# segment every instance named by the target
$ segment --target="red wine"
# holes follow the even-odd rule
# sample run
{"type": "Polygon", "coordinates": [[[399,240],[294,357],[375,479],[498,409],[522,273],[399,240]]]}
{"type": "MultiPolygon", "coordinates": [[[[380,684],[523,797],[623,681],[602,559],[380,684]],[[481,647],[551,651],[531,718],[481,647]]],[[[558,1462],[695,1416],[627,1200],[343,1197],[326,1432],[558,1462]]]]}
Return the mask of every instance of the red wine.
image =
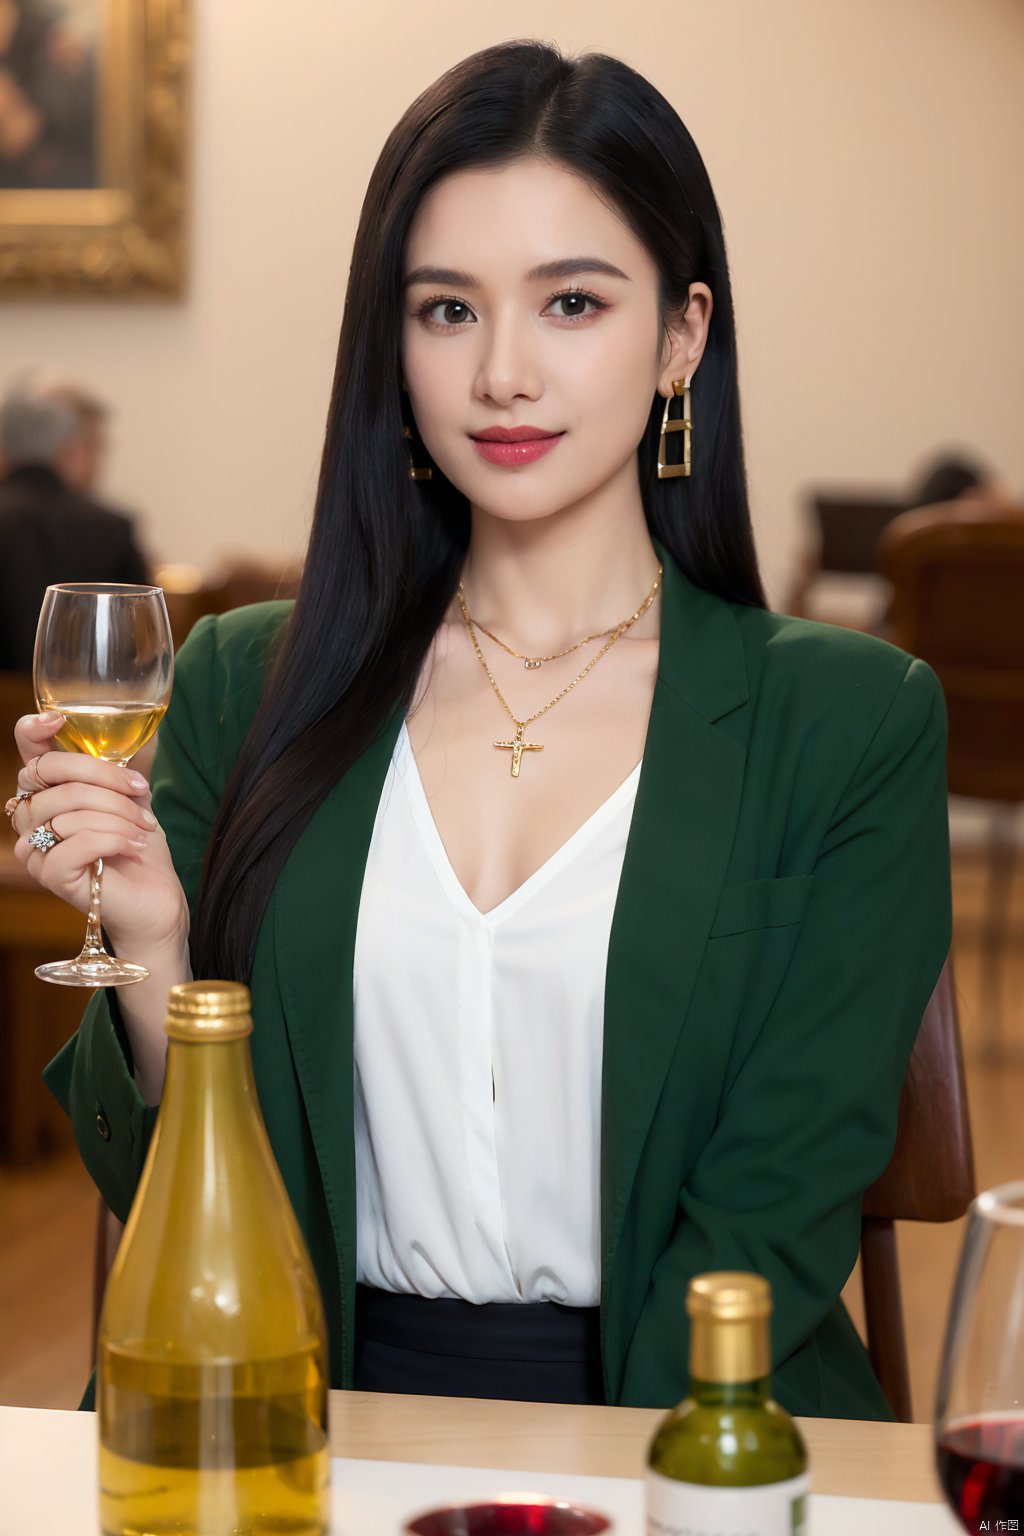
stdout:
{"type": "Polygon", "coordinates": [[[962,1421],[949,1427],[939,1440],[937,1447],[937,1469],[947,1500],[970,1536],[987,1532],[1024,1530],[1024,1415],[962,1421]]]}
{"type": "Polygon", "coordinates": [[[403,1528],[407,1536],[596,1536],[611,1529],[606,1516],[552,1499],[538,1499],[530,1502],[509,1502],[482,1504],[430,1511],[413,1520],[403,1528]]]}

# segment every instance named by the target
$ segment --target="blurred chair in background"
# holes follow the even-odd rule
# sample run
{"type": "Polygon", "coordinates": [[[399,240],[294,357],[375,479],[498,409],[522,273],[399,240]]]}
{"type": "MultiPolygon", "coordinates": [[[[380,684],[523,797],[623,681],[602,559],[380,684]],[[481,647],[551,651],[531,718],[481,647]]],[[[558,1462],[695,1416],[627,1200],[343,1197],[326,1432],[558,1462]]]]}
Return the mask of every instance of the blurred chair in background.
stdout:
{"type": "Polygon", "coordinates": [[[863,1197],[860,1260],[868,1347],[872,1366],[898,1420],[911,1422],[912,1407],[894,1221],[947,1222],[964,1215],[976,1192],[973,1149],[951,956],[944,965],[922,1020],[902,1089],[896,1142],[889,1166],[863,1197]]]}
{"type": "Polygon", "coordinates": [[[150,581],[148,565],[136,543],[132,519],[94,500],[93,491],[103,458],[105,408],[85,392],[68,383],[27,378],[16,384],[0,404],[0,551],[0,672],[30,672],[37,619],[46,585],[63,581],[142,583],[150,581]]]}
{"type": "Polygon", "coordinates": [[[1007,484],[973,454],[943,452],[926,461],[907,492],[884,495],[866,491],[810,492],[807,505],[809,529],[808,544],[786,606],[786,612],[864,630],[891,638],[891,590],[878,564],[879,544],[886,529],[895,518],[910,510],[963,500],[999,513],[1012,509],[1015,497],[1007,484]]]}
{"type": "Polygon", "coordinates": [[[175,647],[179,648],[198,619],[207,614],[220,614],[241,606],[269,600],[295,598],[301,578],[301,567],[296,565],[276,566],[244,556],[227,557],[214,572],[205,577],[198,567],[183,565],[165,565],[157,568],[155,579],[164,589],[175,647]]]}
{"type": "Polygon", "coordinates": [[[1001,1057],[1000,974],[1008,939],[1008,916],[1016,853],[1015,818],[1024,797],[1024,509],[995,512],[987,506],[958,501],[907,513],[888,525],[880,544],[880,565],[893,587],[892,636],[896,644],[931,664],[943,684],[949,717],[948,775],[950,794],[979,798],[992,804],[987,909],[983,925],[982,1054],[990,1059],[1001,1057]]]}
{"type": "Polygon", "coordinates": [[[786,613],[861,629],[869,629],[884,597],[884,584],[878,575],[877,556],[879,540],[886,526],[909,507],[906,498],[853,491],[843,492],[812,492],[808,499],[809,542],[785,609],[786,613]]]}
{"type": "MultiPolygon", "coordinates": [[[[940,455],[925,466],[919,479],[916,491],[909,501],[907,510],[936,509],[947,505],[954,509],[967,505],[981,512],[989,511],[996,516],[1015,513],[1015,500],[1007,484],[978,460],[962,455],[940,455]]],[[[885,601],[880,607],[871,631],[887,639],[894,639],[891,587],[885,601]]]]}

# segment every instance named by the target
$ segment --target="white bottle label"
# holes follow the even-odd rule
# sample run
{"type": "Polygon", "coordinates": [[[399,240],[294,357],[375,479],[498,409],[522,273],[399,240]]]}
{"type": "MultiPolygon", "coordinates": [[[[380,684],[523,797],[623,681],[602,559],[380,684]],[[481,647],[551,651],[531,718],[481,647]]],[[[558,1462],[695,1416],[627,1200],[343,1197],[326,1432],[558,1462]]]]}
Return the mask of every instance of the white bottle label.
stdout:
{"type": "Polygon", "coordinates": [[[783,1481],[751,1487],[732,1488],[701,1485],[679,1481],[648,1468],[646,1475],[646,1536],[810,1536],[807,1516],[810,1479],[807,1473],[783,1481]]]}

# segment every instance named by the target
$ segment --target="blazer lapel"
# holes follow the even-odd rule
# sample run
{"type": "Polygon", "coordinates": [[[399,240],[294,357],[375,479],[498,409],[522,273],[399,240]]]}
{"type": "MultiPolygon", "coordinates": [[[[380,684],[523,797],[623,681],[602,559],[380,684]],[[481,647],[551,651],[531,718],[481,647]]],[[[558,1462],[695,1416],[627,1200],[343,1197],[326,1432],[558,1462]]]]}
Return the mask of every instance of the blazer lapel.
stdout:
{"type": "Polygon", "coordinates": [[[353,1320],[348,1300],[355,1284],[355,1181],[353,1127],[353,970],[358,911],[366,862],[380,795],[405,711],[398,705],[376,738],[323,801],[293,849],[280,876],[274,902],[274,930],[280,993],[291,1049],[319,1166],[339,1259],[343,1313],[343,1361],[351,1358],[353,1320]]]}
{"type": "Polygon", "coordinates": [[[688,1004],[725,878],[737,820],[746,755],[743,747],[713,723],[747,701],[748,690],[740,635],[728,605],[687,581],[669,553],[654,541],[664,566],[659,666],[643,759],[610,936],[605,995],[601,1181],[602,1241],[602,1305],[606,1305],[622,1226],[638,1163],[670,1061],[686,1021],[688,1004]]]}

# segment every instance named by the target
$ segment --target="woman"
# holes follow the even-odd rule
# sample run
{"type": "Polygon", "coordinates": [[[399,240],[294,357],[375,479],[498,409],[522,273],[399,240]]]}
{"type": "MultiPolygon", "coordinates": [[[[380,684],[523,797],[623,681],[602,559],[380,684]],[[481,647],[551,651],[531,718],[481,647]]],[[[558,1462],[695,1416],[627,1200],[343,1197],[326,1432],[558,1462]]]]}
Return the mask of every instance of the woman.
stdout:
{"type": "Polygon", "coordinates": [[[889,1411],[838,1296],[858,1253],[860,1196],[890,1158],[903,1070],[951,937],[942,694],[929,668],[877,640],[767,613],[756,566],[745,489],[730,286],[719,215],[701,157],[669,103],[622,62],[520,42],[488,49],[455,67],[413,104],[385,144],[357,232],[311,543],[299,598],[201,621],[182,650],[150,793],[128,771],[45,750],[55,722],[24,719],[18,733],[32,805],[15,811],[19,855],[39,880],[82,908],[90,860],[105,858],[104,916],[114,947],[149,965],[151,981],[94,1000],[46,1079],[71,1114],[87,1168],[118,1215],[128,1210],[161,1090],[167,988],[193,971],[253,986],[255,1066],[264,1115],[326,1297],[334,1386],[665,1405],[684,1394],[687,1279],[710,1268],[754,1268],[773,1283],[776,1395],[799,1413],[885,1417],[889,1411]],[[64,841],[40,856],[24,835],[46,819],[64,841]]]}

